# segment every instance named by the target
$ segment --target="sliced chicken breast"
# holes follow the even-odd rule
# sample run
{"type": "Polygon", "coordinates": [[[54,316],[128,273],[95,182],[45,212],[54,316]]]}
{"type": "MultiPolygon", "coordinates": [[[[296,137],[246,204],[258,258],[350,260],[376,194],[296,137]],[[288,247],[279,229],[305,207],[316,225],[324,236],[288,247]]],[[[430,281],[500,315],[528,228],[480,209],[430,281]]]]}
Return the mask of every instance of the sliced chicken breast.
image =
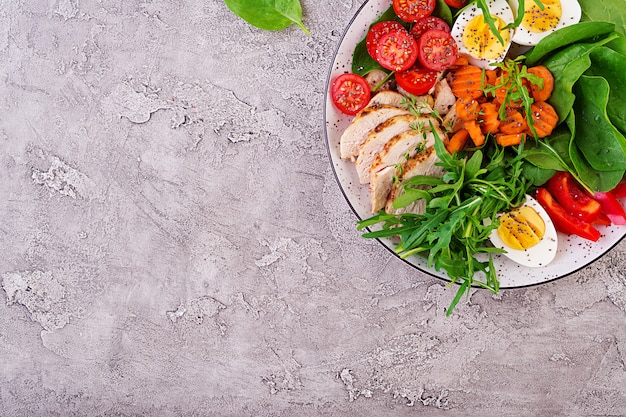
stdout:
{"type": "Polygon", "coordinates": [[[398,197],[403,194],[403,185],[408,179],[418,175],[443,176],[443,169],[435,164],[440,161],[436,154],[434,147],[430,147],[425,150],[415,155],[403,164],[401,179],[392,183],[392,188],[385,206],[385,212],[390,213],[400,214],[409,213],[422,214],[425,210],[425,200],[418,200],[406,207],[395,209],[393,207],[393,201],[398,197]]]}
{"type": "Polygon", "coordinates": [[[434,93],[434,110],[441,115],[446,115],[452,107],[454,107],[456,103],[456,98],[453,93],[446,79],[444,78],[439,81],[435,86],[434,93]]]}
{"type": "Polygon", "coordinates": [[[390,141],[395,136],[405,131],[411,130],[421,119],[411,114],[406,115],[398,115],[391,118],[382,123],[369,133],[367,138],[360,148],[355,164],[361,185],[369,183],[370,177],[370,170],[373,162],[377,154],[382,150],[386,143],[390,141]]]}
{"type": "Polygon", "coordinates": [[[376,104],[383,105],[387,105],[399,107],[406,108],[406,98],[401,94],[397,92],[389,90],[382,90],[373,96],[368,104],[369,107],[376,104]]]}
{"type": "MultiPolygon", "coordinates": [[[[392,181],[389,180],[395,176],[396,170],[400,171],[401,167],[416,154],[434,145],[434,132],[429,129],[423,128],[421,130],[413,129],[403,132],[395,136],[383,146],[380,152],[376,154],[370,170],[370,199],[372,211],[376,212],[385,206],[389,194],[392,188],[392,181]]],[[[435,128],[437,133],[441,139],[443,135],[439,129],[435,128]]]]}
{"type": "Polygon", "coordinates": [[[411,114],[407,109],[400,107],[375,103],[371,103],[358,114],[344,132],[340,139],[340,155],[342,159],[356,160],[360,148],[367,139],[368,136],[373,129],[393,116],[411,114]]]}
{"type": "Polygon", "coordinates": [[[397,178],[396,173],[399,167],[395,166],[386,166],[374,174],[370,183],[370,199],[372,212],[375,213],[384,208],[387,202],[389,194],[393,186],[394,180],[397,178]]]}

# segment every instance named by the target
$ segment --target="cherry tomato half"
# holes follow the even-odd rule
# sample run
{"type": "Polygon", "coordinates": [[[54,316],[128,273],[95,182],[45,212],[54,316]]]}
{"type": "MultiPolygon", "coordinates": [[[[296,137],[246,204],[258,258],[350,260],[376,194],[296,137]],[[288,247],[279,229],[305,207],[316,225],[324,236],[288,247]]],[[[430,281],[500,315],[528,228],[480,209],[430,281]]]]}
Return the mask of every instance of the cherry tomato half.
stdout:
{"type": "Polygon", "coordinates": [[[373,59],[376,55],[376,50],[379,40],[381,36],[393,31],[402,30],[406,30],[399,22],[395,21],[383,21],[375,24],[370,28],[366,37],[366,47],[368,52],[373,59]]]}
{"type": "Polygon", "coordinates": [[[357,74],[351,73],[345,73],[338,76],[334,81],[331,87],[331,97],[334,104],[341,112],[347,115],[355,115],[366,106],[369,102],[371,94],[370,86],[364,78],[357,74]]]}
{"type": "Polygon", "coordinates": [[[409,93],[415,95],[424,95],[434,86],[437,80],[438,72],[422,68],[416,65],[405,71],[395,73],[395,77],[398,85],[400,87],[409,93]]]}
{"type": "Polygon", "coordinates": [[[430,30],[423,33],[418,40],[418,47],[419,53],[418,58],[420,63],[426,68],[437,71],[442,71],[453,65],[457,58],[458,54],[456,42],[449,32],[441,30],[430,30]]]}
{"type": "Polygon", "coordinates": [[[453,8],[461,9],[462,8],[466,6],[469,2],[469,0],[444,0],[447,5],[453,8]]]}
{"type": "Polygon", "coordinates": [[[403,29],[385,34],[380,37],[377,46],[375,59],[380,65],[389,70],[394,71],[403,71],[411,67],[416,61],[418,57],[418,48],[417,43],[413,37],[406,29],[403,29]]]}
{"type": "Polygon", "coordinates": [[[411,29],[410,32],[416,40],[425,32],[429,30],[442,30],[447,32],[451,32],[450,26],[442,19],[438,17],[434,16],[428,16],[421,19],[416,22],[411,29]]]}
{"type": "Polygon", "coordinates": [[[400,19],[406,22],[415,22],[424,17],[431,15],[435,8],[436,4],[436,0],[393,0],[392,4],[394,10],[400,19]]]}

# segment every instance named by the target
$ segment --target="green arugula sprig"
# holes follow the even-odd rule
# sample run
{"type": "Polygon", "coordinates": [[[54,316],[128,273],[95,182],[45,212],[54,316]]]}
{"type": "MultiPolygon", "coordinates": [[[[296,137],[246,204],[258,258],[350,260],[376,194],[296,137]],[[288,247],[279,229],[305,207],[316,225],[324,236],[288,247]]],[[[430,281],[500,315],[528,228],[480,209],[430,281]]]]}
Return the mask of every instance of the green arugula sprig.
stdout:
{"type": "MultiPolygon", "coordinates": [[[[525,0],[519,0],[515,20],[511,23],[499,29],[496,25],[497,20],[490,12],[487,0],[475,0],[476,6],[482,11],[484,22],[489,26],[490,30],[502,45],[505,43],[499,31],[517,28],[522,22],[525,10],[525,0]]],[[[533,0],[542,11],[545,7],[540,0],[533,0]]],[[[465,7],[471,6],[473,2],[471,2],[465,7]]]]}
{"type": "Polygon", "coordinates": [[[403,259],[415,255],[426,256],[428,266],[438,271],[445,270],[451,281],[450,285],[460,284],[456,295],[448,309],[447,315],[451,314],[463,294],[468,294],[472,286],[482,287],[495,293],[499,292],[499,283],[491,255],[504,252],[488,244],[490,232],[499,225],[497,214],[522,204],[531,185],[522,175],[523,163],[523,145],[519,145],[517,154],[509,155],[493,141],[487,141],[488,145],[465,155],[450,155],[433,128],[435,136],[435,150],[445,174],[441,178],[433,176],[418,176],[408,179],[403,185],[404,193],[393,202],[396,209],[407,206],[420,199],[424,199],[427,205],[423,214],[388,214],[383,211],[358,223],[359,230],[378,225],[379,229],[362,234],[366,238],[386,238],[399,236],[400,240],[394,251],[403,259]],[[475,279],[478,274],[483,279],[475,279]]]}
{"type": "MultiPolygon", "coordinates": [[[[523,57],[519,57],[514,60],[508,59],[492,64],[501,69],[500,83],[493,86],[487,85],[484,91],[486,95],[493,94],[504,87],[505,91],[505,97],[499,108],[499,116],[501,120],[506,120],[506,108],[516,103],[520,103],[524,109],[525,116],[530,130],[536,139],[537,136],[532,115],[531,106],[534,100],[530,95],[528,90],[524,85],[524,80],[543,88],[543,79],[537,75],[529,73],[526,66],[521,64],[523,57]]],[[[483,80],[483,85],[487,84],[483,80]]]]}

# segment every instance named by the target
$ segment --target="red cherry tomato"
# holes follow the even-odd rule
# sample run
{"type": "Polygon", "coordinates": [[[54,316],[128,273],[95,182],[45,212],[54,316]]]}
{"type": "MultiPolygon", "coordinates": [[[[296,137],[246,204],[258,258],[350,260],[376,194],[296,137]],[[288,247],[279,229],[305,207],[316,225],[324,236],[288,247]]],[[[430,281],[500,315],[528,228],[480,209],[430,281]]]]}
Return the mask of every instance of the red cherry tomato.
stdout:
{"type": "Polygon", "coordinates": [[[370,28],[366,37],[366,47],[368,52],[373,59],[376,55],[376,50],[379,40],[381,36],[394,31],[401,30],[406,30],[399,22],[395,21],[383,21],[375,24],[370,28]]]}
{"type": "Polygon", "coordinates": [[[461,9],[462,8],[466,6],[469,2],[469,0],[444,0],[447,5],[453,8],[461,9]]]}
{"type": "Polygon", "coordinates": [[[431,15],[435,8],[436,4],[436,0],[393,0],[392,4],[394,10],[400,19],[406,22],[415,22],[424,17],[431,15]]]}
{"type": "Polygon", "coordinates": [[[413,37],[407,30],[403,29],[385,34],[380,37],[377,46],[375,59],[380,65],[389,70],[394,71],[403,71],[411,67],[416,61],[418,57],[418,48],[417,43],[413,37]]]}
{"type": "Polygon", "coordinates": [[[453,65],[457,58],[458,54],[456,42],[450,33],[440,30],[430,30],[423,33],[418,40],[418,47],[419,53],[418,58],[421,64],[426,68],[437,71],[441,71],[446,69],[453,65]]]}
{"type": "Polygon", "coordinates": [[[334,104],[342,113],[349,115],[355,115],[366,106],[369,102],[371,94],[370,87],[366,80],[357,74],[351,73],[345,73],[338,76],[333,83],[331,87],[331,97],[334,104]]]}
{"type": "Polygon", "coordinates": [[[438,17],[434,16],[428,16],[421,19],[416,22],[411,29],[410,32],[416,40],[425,32],[429,30],[442,30],[447,32],[451,32],[450,26],[442,19],[438,17]]]}
{"type": "Polygon", "coordinates": [[[413,66],[413,67],[405,71],[395,73],[395,78],[399,87],[400,87],[409,93],[415,95],[424,95],[436,84],[438,72],[419,67],[420,66],[413,66]]]}

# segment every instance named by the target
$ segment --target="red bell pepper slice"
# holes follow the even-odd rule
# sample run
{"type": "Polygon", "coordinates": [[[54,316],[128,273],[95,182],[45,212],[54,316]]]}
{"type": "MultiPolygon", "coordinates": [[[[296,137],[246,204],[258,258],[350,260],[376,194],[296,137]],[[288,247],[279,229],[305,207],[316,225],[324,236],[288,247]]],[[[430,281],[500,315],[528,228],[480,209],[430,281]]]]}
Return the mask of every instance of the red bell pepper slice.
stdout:
{"type": "Polygon", "coordinates": [[[558,231],[568,234],[574,234],[586,239],[596,242],[601,236],[600,232],[589,223],[571,215],[567,210],[556,201],[546,188],[538,188],[536,198],[539,203],[546,211],[558,231]]]}
{"type": "Polygon", "coordinates": [[[619,184],[612,190],[609,192],[616,198],[622,198],[626,197],[626,182],[623,182],[619,184]]]}
{"type": "Polygon", "coordinates": [[[600,202],[603,211],[613,224],[618,225],[626,225],[626,213],[624,209],[620,203],[612,193],[608,192],[594,192],[594,199],[600,202]]]}
{"type": "Polygon", "coordinates": [[[575,217],[579,218],[583,220],[593,222],[602,211],[602,207],[600,203],[586,193],[579,185],[572,175],[569,172],[561,171],[553,175],[547,184],[547,189],[562,207],[575,217]]]}

